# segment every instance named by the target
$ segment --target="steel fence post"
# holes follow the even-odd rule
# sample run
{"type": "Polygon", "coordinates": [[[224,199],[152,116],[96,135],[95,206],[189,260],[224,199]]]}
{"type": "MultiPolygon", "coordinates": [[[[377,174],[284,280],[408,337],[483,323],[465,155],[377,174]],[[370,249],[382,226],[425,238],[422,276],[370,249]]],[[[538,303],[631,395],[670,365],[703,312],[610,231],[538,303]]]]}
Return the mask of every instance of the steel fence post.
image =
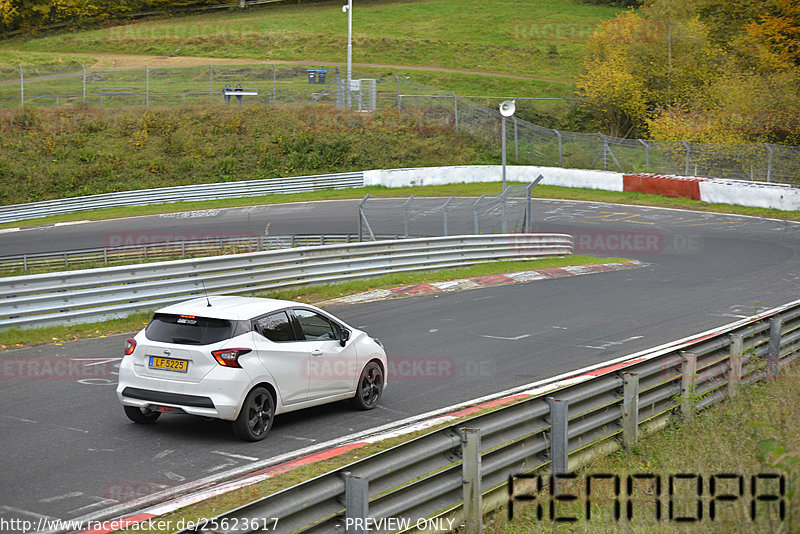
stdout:
{"type": "Polygon", "coordinates": [[[86,99],[86,71],[85,64],[82,64],[82,100],[85,105],[86,99]]]}
{"type": "Polygon", "coordinates": [[[465,530],[466,534],[480,534],[482,530],[482,500],[481,477],[481,448],[480,429],[468,428],[461,428],[462,450],[462,469],[465,530]]]}
{"type": "Polygon", "coordinates": [[[458,109],[457,98],[456,93],[453,91],[452,93],[454,101],[454,106],[455,128],[455,132],[458,133],[459,129],[458,109]]]}
{"type": "Polygon", "coordinates": [[[770,319],[770,330],[769,345],[767,363],[767,375],[769,380],[774,380],[777,378],[778,370],[778,365],[780,357],[781,339],[782,319],[779,317],[774,317],[770,319]]]}
{"type": "Polygon", "coordinates": [[[146,74],[146,85],[145,102],[145,106],[149,106],[149,66],[145,64],[146,74]]]}
{"type": "Polygon", "coordinates": [[[473,207],[474,229],[474,235],[480,235],[479,220],[479,213],[478,211],[480,202],[486,195],[482,193],[475,203],[473,207]]]}
{"type": "Polygon", "coordinates": [[[733,397],[738,394],[741,380],[743,349],[743,334],[730,334],[730,357],[728,379],[727,392],[729,397],[733,397]]]}
{"type": "Polygon", "coordinates": [[[681,140],[680,142],[682,143],[686,150],[685,163],[685,167],[684,176],[689,176],[690,160],[690,154],[691,152],[689,144],[685,141],[681,140]]]}
{"type": "Polygon", "coordinates": [[[209,66],[209,105],[213,105],[213,64],[209,66]]]}
{"type": "Polygon", "coordinates": [[[518,136],[518,124],[516,116],[512,116],[514,127],[514,134],[515,156],[515,163],[519,163],[519,159],[518,136]]]}
{"type": "Polygon", "coordinates": [[[395,73],[396,82],[397,100],[397,107],[399,113],[400,107],[400,83],[399,76],[395,73]]]}
{"type": "Polygon", "coordinates": [[[646,167],[646,171],[649,171],[649,144],[643,140],[641,139],[637,139],[637,141],[643,145],[645,149],[646,167]]]}
{"type": "Polygon", "coordinates": [[[556,134],[558,141],[558,165],[559,167],[563,166],[562,161],[562,137],[561,132],[556,129],[551,130],[556,134]]]}
{"type": "Polygon", "coordinates": [[[551,427],[550,444],[551,474],[555,476],[569,473],[568,472],[568,401],[557,399],[549,396],[547,400],[550,405],[550,423],[551,427]]]}
{"type": "Polygon", "coordinates": [[[23,69],[22,65],[19,66],[20,78],[20,107],[24,109],[24,76],[23,69]]]}
{"type": "Polygon", "coordinates": [[[452,195],[445,203],[443,207],[443,235],[448,237],[448,207],[451,202],[454,198],[452,195]]]}
{"type": "Polygon", "coordinates": [[[695,401],[694,396],[696,380],[696,375],[697,355],[693,353],[685,351],[681,351],[681,355],[683,359],[681,370],[682,377],[681,382],[681,412],[684,417],[689,418],[693,416],[695,409],[695,401]]]}
{"type": "Polygon", "coordinates": [[[623,445],[625,449],[632,449],[636,444],[638,440],[638,424],[639,402],[639,377],[637,373],[624,372],[623,375],[623,401],[622,408],[623,430],[623,445]]]}
{"type": "Polygon", "coordinates": [[[773,150],[769,143],[764,143],[764,147],[765,146],[768,152],[768,162],[766,179],[767,183],[771,181],[771,176],[773,161],[773,150]]]}
{"type": "Polygon", "coordinates": [[[348,534],[363,534],[366,532],[365,525],[365,520],[368,516],[368,478],[353,475],[349,472],[345,472],[345,532],[348,534]]]}

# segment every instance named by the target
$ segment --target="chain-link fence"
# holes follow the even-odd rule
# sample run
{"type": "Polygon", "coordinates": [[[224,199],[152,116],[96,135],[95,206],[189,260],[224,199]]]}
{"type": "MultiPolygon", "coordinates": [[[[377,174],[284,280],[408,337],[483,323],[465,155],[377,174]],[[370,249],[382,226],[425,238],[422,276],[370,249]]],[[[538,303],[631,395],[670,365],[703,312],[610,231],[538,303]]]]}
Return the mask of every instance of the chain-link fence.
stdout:
{"type": "Polygon", "coordinates": [[[416,237],[532,232],[531,193],[534,184],[524,185],[512,185],[506,188],[505,192],[492,195],[482,195],[477,198],[433,198],[412,196],[405,198],[386,198],[366,196],[359,206],[359,240],[374,240],[376,235],[387,234],[416,237]]]}
{"type": "MultiPolygon", "coordinates": [[[[360,110],[395,109],[402,113],[417,113],[423,121],[469,134],[498,149],[501,145],[501,117],[498,111],[457,95],[415,83],[408,78],[392,74],[375,75],[354,72],[349,87],[345,75],[336,67],[319,67],[262,64],[182,67],[147,67],[135,69],[91,68],[68,66],[51,66],[0,68],[0,108],[34,106],[72,106],[77,105],[108,106],[201,104],[205,105],[320,104],[360,110]],[[225,88],[241,85],[247,96],[224,96],[225,88]]],[[[771,144],[722,145],[672,141],[650,141],[612,137],[606,135],[553,130],[511,116],[506,131],[509,163],[608,170],[779,182],[800,185],[800,147],[771,144]]]]}

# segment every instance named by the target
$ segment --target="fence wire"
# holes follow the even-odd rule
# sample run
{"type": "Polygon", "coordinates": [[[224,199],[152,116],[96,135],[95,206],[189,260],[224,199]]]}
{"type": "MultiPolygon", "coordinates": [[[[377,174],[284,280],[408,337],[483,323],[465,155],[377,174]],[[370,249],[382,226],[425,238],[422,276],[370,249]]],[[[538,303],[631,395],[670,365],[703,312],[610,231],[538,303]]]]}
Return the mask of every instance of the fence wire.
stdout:
{"type": "Polygon", "coordinates": [[[441,198],[416,197],[398,198],[367,197],[361,205],[360,216],[361,235],[363,240],[371,240],[373,235],[388,234],[409,237],[430,237],[435,236],[516,233],[525,231],[530,207],[530,187],[523,185],[512,185],[507,188],[505,194],[483,195],[477,198],[461,198],[457,197],[441,198]]]}
{"type": "MultiPolygon", "coordinates": [[[[348,86],[345,75],[336,67],[319,67],[262,64],[258,65],[210,65],[189,67],[93,68],[71,65],[0,68],[0,108],[90,105],[108,107],[112,106],[197,104],[208,105],[326,105],[357,110],[395,109],[402,113],[415,113],[428,124],[466,133],[499,150],[501,143],[501,117],[498,110],[448,92],[426,86],[395,74],[352,73],[353,86],[348,86]],[[226,100],[222,93],[227,84],[257,94],[226,100]]],[[[506,124],[508,162],[516,164],[611,170],[621,172],[639,172],[800,184],[800,147],[761,143],[737,145],[726,145],[671,141],[648,141],[607,136],[600,133],[582,133],[549,129],[512,116],[506,124]]]]}

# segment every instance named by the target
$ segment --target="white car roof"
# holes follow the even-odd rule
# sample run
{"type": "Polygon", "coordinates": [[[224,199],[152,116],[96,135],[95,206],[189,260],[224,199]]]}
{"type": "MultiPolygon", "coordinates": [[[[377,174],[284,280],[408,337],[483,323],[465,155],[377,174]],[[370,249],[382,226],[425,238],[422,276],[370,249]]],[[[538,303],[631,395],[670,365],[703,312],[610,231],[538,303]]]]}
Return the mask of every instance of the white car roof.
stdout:
{"type": "Polygon", "coordinates": [[[307,306],[307,305],[284,300],[254,297],[229,296],[225,295],[214,295],[207,297],[201,297],[178,303],[159,309],[156,313],[163,313],[181,315],[187,315],[232,320],[247,320],[273,311],[295,306],[307,306]],[[210,301],[211,307],[207,306],[210,301]]]}

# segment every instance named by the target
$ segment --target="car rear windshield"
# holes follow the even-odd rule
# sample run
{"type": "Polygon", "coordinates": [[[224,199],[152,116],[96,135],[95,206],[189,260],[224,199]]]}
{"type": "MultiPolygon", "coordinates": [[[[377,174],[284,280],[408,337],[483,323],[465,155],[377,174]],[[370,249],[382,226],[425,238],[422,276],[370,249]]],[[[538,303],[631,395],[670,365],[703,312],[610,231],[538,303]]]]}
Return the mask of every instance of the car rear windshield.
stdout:
{"type": "Polygon", "coordinates": [[[188,315],[177,315],[156,313],[146,328],[145,335],[149,340],[163,342],[180,344],[203,345],[212,344],[233,337],[234,323],[227,320],[199,317],[188,315]]]}

